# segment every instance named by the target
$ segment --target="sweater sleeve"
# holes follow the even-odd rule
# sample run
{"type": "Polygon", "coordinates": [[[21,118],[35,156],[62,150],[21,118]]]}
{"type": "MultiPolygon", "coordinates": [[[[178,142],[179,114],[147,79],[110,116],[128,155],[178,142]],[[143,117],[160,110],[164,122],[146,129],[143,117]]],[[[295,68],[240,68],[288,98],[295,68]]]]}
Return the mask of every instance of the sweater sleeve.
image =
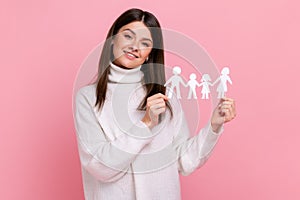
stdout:
{"type": "Polygon", "coordinates": [[[177,156],[177,164],[178,170],[182,175],[186,176],[190,174],[202,166],[203,166],[211,154],[213,149],[217,142],[217,141],[224,129],[222,126],[218,133],[213,131],[210,122],[203,128],[199,131],[199,133],[192,137],[190,137],[190,133],[184,113],[182,113],[182,122],[179,134],[178,134],[173,143],[176,150],[177,156]]]}
{"type": "MultiPolygon", "coordinates": [[[[112,182],[121,178],[130,169],[130,165],[135,159],[137,155],[153,138],[152,136],[145,138],[137,138],[124,134],[121,135],[112,141],[108,140],[100,124],[97,119],[92,107],[93,105],[87,97],[85,93],[80,90],[76,93],[75,102],[75,123],[80,161],[82,166],[94,177],[98,180],[104,182],[112,182]]],[[[139,127],[133,126],[130,130],[133,135],[151,135],[150,129],[141,121],[138,122],[139,127]]]]}

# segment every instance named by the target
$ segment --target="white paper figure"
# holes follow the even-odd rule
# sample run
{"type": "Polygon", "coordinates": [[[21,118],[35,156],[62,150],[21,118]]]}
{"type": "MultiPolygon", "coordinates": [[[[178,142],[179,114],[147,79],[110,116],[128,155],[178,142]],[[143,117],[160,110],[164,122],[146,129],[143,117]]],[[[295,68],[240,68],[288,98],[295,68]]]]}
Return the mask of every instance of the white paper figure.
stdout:
{"type": "Polygon", "coordinates": [[[197,78],[196,74],[192,73],[191,75],[190,73],[190,79],[187,83],[187,86],[189,86],[190,90],[189,89],[188,99],[191,99],[191,95],[193,94],[193,98],[196,99],[197,99],[196,90],[196,86],[200,87],[200,85],[196,79],[197,78]]]}
{"type": "Polygon", "coordinates": [[[201,89],[202,97],[201,99],[209,99],[210,88],[209,87],[214,85],[210,82],[211,80],[210,76],[207,74],[203,74],[201,81],[200,87],[201,85],[202,87],[202,91],[201,89]]]}
{"type": "Polygon", "coordinates": [[[168,78],[167,82],[163,85],[166,86],[170,83],[171,83],[171,85],[170,89],[168,93],[168,98],[171,98],[174,91],[173,91],[175,86],[176,90],[176,92],[178,100],[179,99],[181,99],[180,88],[180,83],[186,87],[187,87],[182,78],[180,75],[181,71],[181,68],[179,66],[175,66],[173,69],[173,74],[174,74],[169,80],[168,78]]]}
{"type": "Polygon", "coordinates": [[[224,67],[221,72],[221,76],[213,83],[213,85],[220,81],[220,82],[217,88],[218,96],[219,99],[225,97],[225,93],[227,92],[227,83],[228,81],[231,85],[232,83],[232,82],[229,76],[230,71],[228,67],[224,67]]]}

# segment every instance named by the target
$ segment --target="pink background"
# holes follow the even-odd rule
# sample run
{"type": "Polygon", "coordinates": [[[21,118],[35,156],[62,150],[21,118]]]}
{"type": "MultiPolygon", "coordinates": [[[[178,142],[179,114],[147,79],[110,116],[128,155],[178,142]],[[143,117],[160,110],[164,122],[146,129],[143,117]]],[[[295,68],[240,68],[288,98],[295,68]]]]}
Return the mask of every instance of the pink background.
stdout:
{"type": "Polygon", "coordinates": [[[203,199],[233,199],[237,200],[268,199],[300,199],[300,162],[299,158],[300,140],[298,124],[300,111],[298,82],[300,62],[296,58],[299,53],[300,41],[299,16],[299,3],[295,0],[237,1],[184,1],[180,2],[170,1],[111,1],[104,3],[97,1],[68,1],[48,0],[42,1],[31,0],[27,1],[6,1],[1,3],[0,12],[1,37],[0,84],[1,98],[0,133],[0,199],[9,199],[78,200],[83,199],[83,192],[72,111],[72,98],[73,84],[81,64],[89,52],[104,39],[109,27],[119,14],[131,7],[142,8],[155,14],[163,27],[173,29],[192,37],[205,48],[220,69],[227,64],[231,67],[233,84],[228,95],[236,99],[238,114],[236,119],[225,126],[225,132],[208,163],[188,177],[181,177],[182,185],[182,196],[184,200],[203,199]]]}

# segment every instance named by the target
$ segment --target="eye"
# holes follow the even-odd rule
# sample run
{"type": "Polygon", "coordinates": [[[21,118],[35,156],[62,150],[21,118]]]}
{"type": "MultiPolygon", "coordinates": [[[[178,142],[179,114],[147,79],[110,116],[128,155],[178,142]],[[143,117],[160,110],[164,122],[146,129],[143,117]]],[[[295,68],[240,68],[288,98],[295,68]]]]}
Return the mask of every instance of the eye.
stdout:
{"type": "Polygon", "coordinates": [[[132,36],[131,36],[127,34],[125,34],[124,37],[128,39],[132,39],[132,36]]]}
{"type": "Polygon", "coordinates": [[[148,43],[144,42],[141,44],[146,47],[149,47],[150,45],[148,43]]]}

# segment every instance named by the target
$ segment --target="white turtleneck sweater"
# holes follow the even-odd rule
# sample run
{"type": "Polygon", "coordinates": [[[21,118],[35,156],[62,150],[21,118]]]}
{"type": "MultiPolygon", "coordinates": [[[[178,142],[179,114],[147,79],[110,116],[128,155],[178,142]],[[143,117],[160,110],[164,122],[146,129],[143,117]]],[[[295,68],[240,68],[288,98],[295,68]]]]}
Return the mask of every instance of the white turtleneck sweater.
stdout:
{"type": "Polygon", "coordinates": [[[186,176],[204,164],[211,153],[223,129],[217,133],[213,132],[209,122],[197,135],[191,138],[185,117],[178,100],[174,98],[169,100],[173,110],[173,119],[169,118],[171,113],[167,110],[161,123],[150,130],[141,120],[146,112],[135,110],[146,94],[142,86],[144,73],[140,70],[141,66],[133,69],[123,69],[111,63],[106,99],[103,108],[98,112],[95,106],[96,98],[96,84],[88,85],[80,88],[76,94],[75,105],[75,123],[80,161],[81,165],[85,200],[181,200],[179,173],[186,176]]]}

